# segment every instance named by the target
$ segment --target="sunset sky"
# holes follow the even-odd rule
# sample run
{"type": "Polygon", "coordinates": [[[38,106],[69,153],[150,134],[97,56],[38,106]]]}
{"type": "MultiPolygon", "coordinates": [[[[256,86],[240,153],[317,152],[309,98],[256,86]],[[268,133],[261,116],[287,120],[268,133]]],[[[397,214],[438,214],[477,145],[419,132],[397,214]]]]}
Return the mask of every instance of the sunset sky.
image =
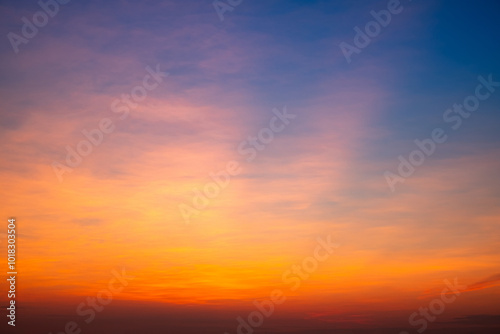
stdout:
{"type": "MultiPolygon", "coordinates": [[[[7,284],[1,280],[2,333],[62,334],[68,321],[75,321],[84,333],[237,334],[238,317],[246,318],[278,288],[286,298],[254,333],[401,333],[419,333],[408,317],[441,297],[448,283],[457,282],[463,289],[429,325],[429,330],[447,328],[500,328],[500,1],[402,0],[386,25],[364,46],[346,58],[340,45],[355,46],[356,26],[363,30],[374,17],[370,12],[388,11],[394,1],[261,0],[222,1],[216,9],[211,0],[83,1],[41,1],[58,5],[36,33],[22,26],[42,9],[36,1],[0,1],[0,155],[1,212],[4,226],[0,232],[2,250],[7,248],[7,218],[17,218],[17,327],[6,325],[7,284]],[[122,271],[133,277],[89,324],[76,310],[88,297],[95,298],[122,271]],[[424,158],[408,177],[401,176],[401,157],[406,161],[424,158]],[[314,258],[317,265],[305,276],[292,272],[314,258]],[[419,149],[415,140],[428,144],[433,153],[411,153],[419,149]],[[473,112],[453,108],[476,101],[473,112]],[[442,143],[427,143],[438,132],[442,143]],[[317,262],[317,247],[327,259],[317,262]],[[326,241],[337,245],[330,255],[326,241]],[[206,190],[217,192],[206,201],[206,190]]],[[[7,255],[0,258],[1,271],[7,272],[7,255]]]]}

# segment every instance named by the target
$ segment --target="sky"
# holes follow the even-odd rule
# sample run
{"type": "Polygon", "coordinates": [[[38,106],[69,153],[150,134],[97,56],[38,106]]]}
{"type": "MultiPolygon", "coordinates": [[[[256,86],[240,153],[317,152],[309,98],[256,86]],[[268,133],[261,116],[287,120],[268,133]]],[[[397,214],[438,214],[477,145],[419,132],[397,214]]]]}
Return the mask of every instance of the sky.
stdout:
{"type": "MultiPolygon", "coordinates": [[[[495,333],[500,326],[500,153],[500,44],[500,5],[499,1],[403,0],[378,1],[275,0],[105,1],[0,1],[0,155],[1,213],[5,224],[0,233],[2,248],[7,249],[7,220],[15,216],[17,240],[16,327],[6,324],[9,285],[2,279],[0,301],[3,316],[2,329],[9,333],[221,333],[448,333],[495,333]]],[[[0,263],[7,273],[7,256],[1,256],[0,263]]]]}

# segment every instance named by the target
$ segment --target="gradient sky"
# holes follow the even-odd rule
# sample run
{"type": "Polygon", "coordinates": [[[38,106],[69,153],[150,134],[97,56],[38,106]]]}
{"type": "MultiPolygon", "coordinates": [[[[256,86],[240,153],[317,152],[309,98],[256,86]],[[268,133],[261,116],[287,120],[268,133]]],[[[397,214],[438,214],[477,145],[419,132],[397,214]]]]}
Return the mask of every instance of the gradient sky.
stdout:
{"type": "MultiPolygon", "coordinates": [[[[372,19],[369,11],[387,9],[387,1],[269,1],[245,0],[220,21],[211,1],[70,1],[15,54],[6,34],[21,33],[23,15],[30,18],[40,9],[35,1],[0,1],[0,95],[2,218],[18,219],[19,325],[43,333],[61,331],[68,320],[82,321],[74,311],[79,303],[107,286],[114,270],[126,269],[135,278],[83,332],[88,333],[199,333],[236,333],[236,318],[254,310],[253,301],[267,298],[276,287],[286,292],[287,300],[261,328],[273,334],[279,330],[360,329],[409,329],[408,316],[437,297],[448,280],[456,279],[467,288],[433,326],[484,325],[500,326],[500,149],[500,87],[455,131],[442,119],[445,111],[474,93],[480,75],[500,82],[500,3],[494,0],[468,1],[400,1],[404,9],[348,64],[338,44],[353,43],[355,25],[362,27],[372,19]],[[383,172],[397,170],[399,154],[407,157],[416,147],[413,140],[429,138],[434,128],[443,128],[450,137],[393,193],[388,186],[383,172]],[[210,180],[209,173],[221,171],[232,160],[241,162],[242,172],[187,225],[179,211],[179,204],[191,202],[194,187],[201,188],[210,180]],[[80,131],[96,128],[102,118],[111,118],[117,128],[59,183],[51,164],[65,161],[67,144],[74,148],[84,137],[80,131]],[[312,254],[318,238],[330,236],[341,245],[295,292],[282,282],[282,273],[312,254]],[[268,125],[274,110],[285,108],[297,117],[250,163],[238,151],[238,145],[268,125]],[[122,120],[110,108],[111,103],[141,84],[147,68],[158,66],[170,75],[122,120]]],[[[7,303],[6,295],[2,292],[0,302],[7,303]]],[[[0,262],[5,269],[6,256],[0,262]]]]}

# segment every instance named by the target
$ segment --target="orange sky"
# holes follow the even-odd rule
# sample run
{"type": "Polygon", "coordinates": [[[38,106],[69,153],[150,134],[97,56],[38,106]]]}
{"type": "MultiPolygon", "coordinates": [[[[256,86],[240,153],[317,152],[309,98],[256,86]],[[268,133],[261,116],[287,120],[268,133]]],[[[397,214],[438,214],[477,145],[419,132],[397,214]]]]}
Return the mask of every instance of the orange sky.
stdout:
{"type": "MultiPolygon", "coordinates": [[[[265,17],[246,16],[243,3],[233,14],[241,20],[219,22],[211,8],[165,1],[152,8],[127,2],[103,5],[92,2],[64,6],[51,24],[16,55],[7,41],[0,51],[3,78],[0,82],[2,216],[17,218],[18,282],[21,310],[40,323],[58,317],[61,329],[81,301],[107,287],[115,269],[135,276],[107,309],[100,321],[122,315],[128,321],[139,307],[142,314],[166,314],[179,322],[178,333],[186,323],[216,319],[228,331],[235,332],[237,316],[254,311],[253,301],[268,299],[273,290],[281,289],[287,297],[268,324],[301,328],[407,328],[409,315],[439,296],[447,279],[468,286],[439,319],[443,324],[464,317],[500,314],[500,229],[499,182],[498,91],[455,133],[442,120],[443,111],[475,91],[479,74],[499,78],[496,62],[485,56],[485,68],[456,61],[430,41],[433,24],[421,23],[445,20],[440,5],[416,4],[390,25],[394,41],[370,46],[348,67],[336,44],[350,38],[355,13],[369,13],[372,7],[353,8],[346,3],[337,8],[316,1],[308,7],[298,0],[282,15],[260,4],[248,5],[265,17]],[[436,126],[445,128],[450,137],[415,173],[391,193],[383,174],[397,168],[398,158],[415,150],[414,138],[424,139],[436,126]],[[229,161],[237,161],[242,171],[187,223],[178,208],[182,203],[192,206],[193,192],[211,182],[210,174],[225,170],[229,161]],[[81,131],[95,129],[108,117],[114,127],[80,164],[58,175],[52,166],[66,164],[67,146],[74,150],[85,137],[81,131]],[[288,270],[314,255],[319,239],[329,237],[341,246],[293,290],[283,277],[288,270]],[[121,119],[111,105],[144,84],[148,67],[170,73],[121,119]],[[293,116],[274,137],[251,161],[237,149],[241,143],[259,135],[284,109],[293,116]],[[294,21],[308,27],[306,31],[294,30],[294,21]],[[394,52],[381,52],[383,45],[394,52]]],[[[17,18],[32,12],[32,7],[10,3],[0,7],[10,18],[2,26],[2,32],[19,23],[17,18]]],[[[3,248],[7,241],[5,230],[0,232],[3,248]]],[[[117,330],[101,324],[98,330],[117,330]]],[[[0,266],[6,268],[6,256],[2,256],[0,266]]],[[[0,302],[8,303],[2,292],[0,302]]]]}

